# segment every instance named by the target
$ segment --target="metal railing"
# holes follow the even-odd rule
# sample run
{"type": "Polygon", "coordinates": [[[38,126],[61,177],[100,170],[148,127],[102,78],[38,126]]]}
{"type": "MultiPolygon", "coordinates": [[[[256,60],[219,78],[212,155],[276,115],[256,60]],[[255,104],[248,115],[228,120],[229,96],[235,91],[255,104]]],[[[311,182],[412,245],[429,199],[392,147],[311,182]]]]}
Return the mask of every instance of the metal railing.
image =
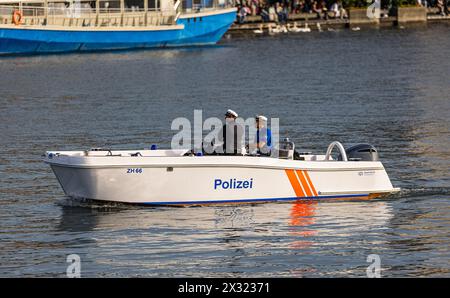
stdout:
{"type": "Polygon", "coordinates": [[[183,11],[190,12],[197,12],[218,9],[235,7],[235,0],[182,0],[183,11]]]}
{"type": "Polygon", "coordinates": [[[347,155],[345,150],[343,146],[340,142],[336,141],[334,141],[328,146],[324,161],[325,160],[326,161],[330,160],[331,154],[334,147],[337,147],[341,155],[342,159],[342,161],[348,161],[347,155]]]}
{"type": "Polygon", "coordinates": [[[60,26],[81,27],[91,26],[100,27],[108,26],[127,27],[170,25],[174,25],[183,12],[197,12],[232,7],[234,6],[234,0],[172,0],[161,2],[164,0],[150,0],[136,5],[126,6],[126,1],[116,0],[102,0],[98,1],[86,0],[76,0],[72,1],[56,0],[47,0],[47,6],[44,6],[44,1],[29,0],[29,2],[23,1],[9,2],[12,4],[0,4],[0,24],[13,24],[13,13],[20,10],[21,16],[20,25],[60,26]],[[145,9],[142,5],[149,6],[145,9]]]}
{"type": "Polygon", "coordinates": [[[18,10],[21,14],[20,25],[63,26],[82,26],[80,27],[93,26],[99,27],[108,26],[149,26],[170,25],[175,24],[175,18],[174,11],[162,11],[155,8],[149,8],[147,11],[133,7],[125,8],[118,8],[100,7],[97,12],[96,8],[86,7],[51,6],[45,7],[17,5],[0,5],[0,24],[13,24],[13,13],[18,10]]]}

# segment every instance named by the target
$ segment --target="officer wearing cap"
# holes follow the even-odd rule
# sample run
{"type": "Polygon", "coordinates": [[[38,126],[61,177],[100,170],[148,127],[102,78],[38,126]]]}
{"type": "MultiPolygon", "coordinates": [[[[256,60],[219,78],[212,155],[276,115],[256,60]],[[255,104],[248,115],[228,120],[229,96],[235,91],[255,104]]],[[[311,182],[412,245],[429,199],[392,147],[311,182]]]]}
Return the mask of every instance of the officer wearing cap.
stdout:
{"type": "Polygon", "coordinates": [[[223,145],[223,153],[228,154],[235,155],[239,155],[243,154],[243,134],[244,130],[242,125],[235,120],[238,118],[238,114],[234,110],[228,109],[225,115],[225,123],[222,128],[222,132],[221,134],[223,145]]]}
{"type": "Polygon", "coordinates": [[[256,147],[256,151],[258,154],[265,155],[270,155],[272,146],[272,136],[271,131],[267,126],[267,117],[266,117],[262,115],[257,115],[255,118],[257,131],[256,132],[256,143],[254,147],[256,147]]]}
{"type": "Polygon", "coordinates": [[[235,120],[238,116],[238,114],[234,111],[230,109],[228,109],[225,115],[225,119],[231,119],[235,120]]]}

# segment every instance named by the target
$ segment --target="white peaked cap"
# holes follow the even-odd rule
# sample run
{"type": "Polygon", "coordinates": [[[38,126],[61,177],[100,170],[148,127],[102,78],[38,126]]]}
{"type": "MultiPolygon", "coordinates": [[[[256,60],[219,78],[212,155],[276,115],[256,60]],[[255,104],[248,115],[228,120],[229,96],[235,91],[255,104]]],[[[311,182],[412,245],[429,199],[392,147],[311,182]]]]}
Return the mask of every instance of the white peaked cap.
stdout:
{"type": "Polygon", "coordinates": [[[230,115],[237,118],[238,116],[238,114],[234,111],[230,109],[228,109],[226,115],[230,115]]]}
{"type": "Polygon", "coordinates": [[[267,122],[268,118],[262,115],[256,115],[255,119],[258,119],[262,121],[267,122]]]}

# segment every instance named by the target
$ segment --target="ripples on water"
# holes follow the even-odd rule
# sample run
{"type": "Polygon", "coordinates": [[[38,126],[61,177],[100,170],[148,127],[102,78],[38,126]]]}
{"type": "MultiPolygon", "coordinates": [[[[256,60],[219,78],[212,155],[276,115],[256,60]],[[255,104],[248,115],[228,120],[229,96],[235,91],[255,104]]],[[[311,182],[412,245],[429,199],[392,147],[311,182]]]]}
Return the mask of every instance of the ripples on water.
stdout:
{"type": "Polygon", "coordinates": [[[366,256],[373,253],[381,255],[382,276],[450,276],[449,139],[450,92],[448,51],[450,44],[447,25],[399,30],[372,30],[313,33],[294,36],[226,39],[217,47],[94,54],[4,58],[0,59],[0,197],[1,248],[0,276],[65,276],[67,254],[77,253],[82,257],[82,276],[210,276],[214,277],[243,276],[366,276],[366,256]],[[324,151],[331,140],[339,140],[346,144],[369,142],[377,147],[394,185],[404,189],[399,195],[370,202],[310,202],[191,208],[155,208],[80,202],[65,198],[51,171],[40,161],[42,152],[51,149],[75,149],[105,146],[116,148],[147,147],[154,142],[167,147],[173,133],[170,129],[171,119],[182,116],[193,118],[193,109],[203,109],[205,117],[221,115],[228,108],[233,108],[246,118],[258,113],[280,118],[281,135],[290,136],[302,150],[324,151]]]}

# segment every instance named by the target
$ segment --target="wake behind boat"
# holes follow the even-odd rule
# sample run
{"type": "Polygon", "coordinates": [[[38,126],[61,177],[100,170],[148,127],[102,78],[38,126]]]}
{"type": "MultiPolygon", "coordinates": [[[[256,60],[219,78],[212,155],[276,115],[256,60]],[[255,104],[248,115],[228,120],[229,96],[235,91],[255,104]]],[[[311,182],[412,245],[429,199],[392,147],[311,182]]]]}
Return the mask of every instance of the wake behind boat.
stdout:
{"type": "Polygon", "coordinates": [[[44,161],[50,165],[66,195],[73,197],[106,201],[158,205],[195,205],[229,203],[249,203],[275,201],[291,201],[301,199],[371,199],[399,191],[393,187],[374,147],[363,144],[346,149],[338,142],[332,142],[325,155],[296,152],[292,149],[280,150],[281,155],[277,157],[244,155],[240,156],[216,155],[196,155],[187,150],[133,150],[129,151],[93,149],[85,151],[46,151],[44,161]],[[332,151],[335,146],[339,149],[339,157],[332,159],[332,151]]]}
{"type": "Polygon", "coordinates": [[[80,0],[40,0],[16,1],[0,0],[0,55],[15,54],[55,53],[81,51],[120,50],[142,48],[169,47],[203,45],[209,45],[217,43],[235,20],[237,10],[224,0],[183,1],[179,0],[98,0],[94,1],[80,0]]]}

